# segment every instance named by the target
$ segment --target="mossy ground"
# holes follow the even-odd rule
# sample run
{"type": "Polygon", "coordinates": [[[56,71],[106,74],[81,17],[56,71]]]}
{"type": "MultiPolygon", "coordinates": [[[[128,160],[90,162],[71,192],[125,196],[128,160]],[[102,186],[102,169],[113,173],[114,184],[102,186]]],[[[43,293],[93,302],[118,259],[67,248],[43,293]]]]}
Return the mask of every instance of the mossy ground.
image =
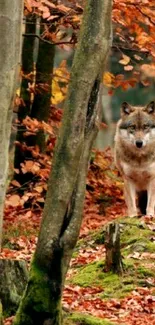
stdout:
{"type": "Polygon", "coordinates": [[[77,313],[74,313],[69,316],[64,318],[64,325],[114,325],[116,324],[110,321],[105,319],[103,320],[96,317],[86,315],[77,313]]]}
{"type": "MultiPolygon", "coordinates": [[[[98,262],[94,262],[83,266],[77,266],[77,272],[70,278],[69,282],[75,285],[78,285],[82,287],[94,287],[98,286],[103,288],[103,292],[99,294],[101,298],[107,299],[112,298],[122,298],[137,287],[146,287],[154,286],[150,280],[155,278],[155,266],[152,268],[153,260],[151,259],[151,255],[155,250],[154,230],[150,230],[144,222],[137,218],[126,218],[128,217],[117,220],[120,224],[121,234],[121,251],[123,259],[124,271],[123,275],[119,276],[116,274],[105,272],[104,259],[98,262]],[[144,259],[140,257],[142,253],[147,253],[144,259]]],[[[81,242],[83,248],[86,244],[88,247],[88,240],[92,245],[104,243],[104,230],[102,229],[97,233],[93,233],[85,240],[81,242]]],[[[80,247],[79,242],[78,244],[78,250],[80,247]]],[[[76,254],[77,256],[77,249],[76,254]]]]}

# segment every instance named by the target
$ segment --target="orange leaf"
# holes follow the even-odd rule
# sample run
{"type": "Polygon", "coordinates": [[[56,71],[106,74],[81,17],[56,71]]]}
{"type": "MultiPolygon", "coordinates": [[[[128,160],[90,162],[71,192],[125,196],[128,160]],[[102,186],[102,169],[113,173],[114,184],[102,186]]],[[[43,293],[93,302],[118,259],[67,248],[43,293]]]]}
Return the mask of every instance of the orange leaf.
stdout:
{"type": "Polygon", "coordinates": [[[107,73],[106,71],[103,75],[103,84],[107,86],[107,87],[111,87],[113,83],[115,80],[115,76],[111,73],[107,71],[107,73]]]}
{"type": "Polygon", "coordinates": [[[12,195],[6,200],[6,204],[10,206],[15,207],[19,206],[21,202],[21,199],[19,195],[12,195]]]}
{"type": "Polygon", "coordinates": [[[133,70],[133,66],[132,65],[128,65],[124,67],[124,70],[127,71],[132,71],[133,70]]]}
{"type": "Polygon", "coordinates": [[[21,187],[21,185],[18,181],[14,180],[10,182],[12,183],[11,184],[17,187],[21,187]]]}
{"type": "Polygon", "coordinates": [[[37,186],[34,188],[38,193],[42,193],[43,189],[43,187],[41,186],[37,186]]]}
{"type": "Polygon", "coordinates": [[[119,63],[121,63],[123,65],[127,65],[130,61],[130,57],[128,57],[128,56],[123,54],[123,57],[120,61],[119,59],[119,63]]]}

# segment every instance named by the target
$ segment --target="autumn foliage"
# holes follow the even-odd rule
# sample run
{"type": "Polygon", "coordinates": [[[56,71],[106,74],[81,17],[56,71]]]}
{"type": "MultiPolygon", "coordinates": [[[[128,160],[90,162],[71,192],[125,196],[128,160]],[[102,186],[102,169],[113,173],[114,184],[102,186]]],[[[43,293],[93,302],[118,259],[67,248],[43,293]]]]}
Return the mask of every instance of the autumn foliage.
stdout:
{"type": "MultiPolygon", "coordinates": [[[[21,122],[18,117],[14,120],[13,129],[21,127],[25,129],[24,134],[25,140],[41,131],[45,134],[46,148],[45,152],[41,152],[39,146],[28,146],[26,142],[21,143],[16,140],[15,145],[19,147],[25,158],[18,169],[14,169],[14,176],[19,175],[19,177],[11,179],[6,196],[4,219],[4,229],[3,248],[0,258],[24,259],[29,263],[36,246],[37,236],[43,210],[47,188],[47,183],[52,163],[53,152],[63,113],[63,103],[66,97],[68,84],[70,77],[70,71],[66,60],[62,60],[59,65],[55,66],[52,72],[52,79],[51,90],[46,84],[40,84],[35,87],[32,73],[25,75],[21,72],[22,77],[29,81],[28,86],[28,91],[32,96],[32,101],[35,93],[51,92],[50,114],[47,122],[38,120],[27,115],[21,122]],[[20,175],[26,175],[28,180],[21,184],[20,175]]],[[[122,73],[113,73],[110,69],[105,72],[102,79],[103,84],[108,90],[110,97],[119,87],[123,92],[140,84],[146,88],[154,81],[155,73],[155,5],[154,0],[113,0],[113,42],[111,51],[112,55],[116,54],[118,62],[121,68],[122,73]]],[[[94,149],[91,155],[86,187],[86,192],[83,221],[80,234],[80,239],[89,238],[90,231],[95,231],[102,227],[108,222],[126,214],[126,209],[123,196],[123,183],[114,165],[112,148],[106,148],[103,153],[94,149]]],[[[99,287],[80,287],[67,284],[64,292],[63,303],[65,308],[74,311],[86,312],[102,318],[106,317],[118,324],[136,325],[155,324],[155,313],[154,284],[143,288],[139,287],[126,297],[121,299],[102,300],[100,294],[103,289],[99,287]],[[122,313],[122,318],[118,313],[122,313]]],[[[67,54],[75,49],[83,12],[85,1],[73,1],[25,0],[24,17],[34,15],[44,20],[44,32],[36,37],[42,42],[48,42],[67,54]]],[[[104,245],[94,247],[82,248],[79,252],[77,257],[72,259],[71,266],[88,264],[103,259],[105,252],[104,245]]],[[[23,101],[19,91],[16,96],[15,104],[17,108],[23,101]]],[[[142,221],[152,226],[152,221],[146,218],[142,221]]],[[[12,317],[5,321],[5,325],[11,325],[12,317]]],[[[67,277],[70,278],[70,270],[67,277]]],[[[99,128],[104,125],[99,124],[99,128]]]]}

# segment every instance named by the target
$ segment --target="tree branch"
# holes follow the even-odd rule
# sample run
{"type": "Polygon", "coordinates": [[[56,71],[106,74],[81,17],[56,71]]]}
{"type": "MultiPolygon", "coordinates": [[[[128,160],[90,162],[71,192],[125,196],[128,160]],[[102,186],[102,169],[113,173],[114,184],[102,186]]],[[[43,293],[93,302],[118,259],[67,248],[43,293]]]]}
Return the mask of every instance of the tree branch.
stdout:
{"type": "Polygon", "coordinates": [[[76,44],[70,41],[57,42],[55,43],[42,38],[42,37],[36,34],[31,34],[25,33],[27,34],[22,34],[23,37],[33,37],[37,38],[42,42],[49,44],[53,46],[53,45],[57,45],[70,44],[71,45],[72,44],[76,44]]]}
{"type": "MultiPolygon", "coordinates": [[[[69,45],[74,45],[78,42],[74,41],[75,42],[71,41],[67,41],[57,42],[55,43],[42,38],[42,37],[36,34],[31,34],[25,33],[27,34],[22,34],[23,37],[35,37],[39,39],[40,41],[50,44],[52,46],[54,45],[55,46],[68,44],[69,45]]],[[[132,48],[134,49],[124,46],[114,43],[113,44],[111,48],[113,49],[122,50],[128,51],[141,53],[147,55],[149,55],[149,51],[141,51],[143,50],[132,48]]]]}

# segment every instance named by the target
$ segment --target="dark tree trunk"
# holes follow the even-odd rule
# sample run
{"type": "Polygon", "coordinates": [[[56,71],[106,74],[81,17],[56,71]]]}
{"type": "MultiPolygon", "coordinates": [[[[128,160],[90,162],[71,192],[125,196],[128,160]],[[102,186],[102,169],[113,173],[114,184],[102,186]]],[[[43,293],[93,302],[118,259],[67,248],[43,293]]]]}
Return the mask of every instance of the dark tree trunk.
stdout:
{"type": "MultiPolygon", "coordinates": [[[[31,112],[31,118],[35,118],[40,121],[43,121],[48,122],[48,119],[50,114],[51,96],[52,96],[51,89],[53,74],[54,55],[55,51],[55,46],[51,44],[45,43],[41,40],[39,43],[39,49],[38,58],[36,66],[36,91],[33,102],[31,112]],[[45,91],[42,87],[41,89],[41,84],[46,86],[46,90],[45,91]],[[37,92],[37,87],[39,90],[39,92],[37,92]]],[[[39,131],[37,134],[32,137],[28,137],[28,144],[32,146],[37,145],[39,146],[41,152],[44,152],[46,147],[45,136],[43,131],[39,131]]],[[[41,29],[41,34],[43,31],[41,27],[41,29]]],[[[41,20],[41,23],[43,23],[43,20],[41,20]]]]}
{"type": "MultiPolygon", "coordinates": [[[[22,52],[22,70],[24,75],[33,74],[34,72],[34,61],[33,56],[35,37],[24,37],[22,52]]],[[[33,81],[32,75],[31,75],[30,80],[24,77],[24,76],[22,77],[21,88],[21,93],[20,95],[23,101],[22,100],[21,104],[18,109],[18,120],[22,123],[23,119],[28,115],[30,115],[31,105],[31,95],[29,91],[28,90],[28,82],[32,83],[33,81]]],[[[20,149],[22,148],[18,145],[16,145],[14,161],[14,167],[18,169],[19,167],[20,169],[20,165],[25,159],[25,152],[20,149]]],[[[25,33],[28,34],[35,34],[36,28],[36,20],[33,15],[33,18],[29,17],[27,17],[25,21],[26,23],[26,28],[25,33]]],[[[18,126],[16,140],[17,141],[21,144],[25,142],[26,138],[24,137],[25,127],[21,125],[18,126]]],[[[20,178],[15,173],[15,177],[20,178]]]]}
{"type": "Polygon", "coordinates": [[[105,243],[106,253],[106,271],[110,271],[114,273],[121,274],[122,274],[123,270],[122,260],[120,248],[120,231],[119,224],[114,222],[108,225],[106,229],[105,243]]]}
{"type": "Polygon", "coordinates": [[[74,59],[71,74],[71,81],[69,87],[63,118],[62,125],[58,139],[53,160],[53,167],[50,175],[45,205],[41,227],[36,250],[31,266],[28,285],[16,316],[14,325],[62,325],[61,306],[61,299],[64,282],[70,259],[77,240],[81,223],[84,199],[87,170],[92,144],[97,131],[96,124],[99,108],[97,100],[99,87],[99,75],[104,68],[109,49],[110,42],[111,20],[111,9],[112,1],[108,0],[88,0],[84,13],[83,23],[81,29],[81,36],[77,50],[74,59]]]}
{"type": "MultiPolygon", "coordinates": [[[[25,36],[23,45],[22,66],[23,73],[27,75],[31,73],[32,75],[30,80],[26,79],[23,75],[21,87],[21,97],[23,100],[19,108],[18,114],[18,118],[21,123],[19,126],[16,140],[20,143],[16,145],[15,154],[14,167],[19,169],[22,162],[27,158],[32,158],[30,151],[23,151],[21,146],[24,142],[28,146],[33,146],[38,145],[41,152],[44,152],[46,144],[45,139],[45,135],[43,131],[40,131],[35,134],[36,135],[24,137],[25,127],[21,125],[23,120],[27,115],[38,120],[47,122],[50,114],[51,94],[51,89],[53,68],[55,47],[51,44],[42,41],[37,38],[30,36],[25,36]],[[35,89],[34,97],[32,100],[32,95],[28,90],[28,83],[32,82],[35,89]],[[43,86],[47,86],[45,91],[43,86]]],[[[37,34],[36,28],[37,30],[38,21],[37,18],[33,16],[26,19],[26,28],[25,35],[37,34]]],[[[32,176],[30,173],[22,174],[16,174],[15,172],[14,178],[22,184],[29,181],[32,176]]],[[[42,26],[43,21],[42,20],[38,23],[42,26]]],[[[41,32],[43,32],[42,28],[41,26],[41,32]]]]}

